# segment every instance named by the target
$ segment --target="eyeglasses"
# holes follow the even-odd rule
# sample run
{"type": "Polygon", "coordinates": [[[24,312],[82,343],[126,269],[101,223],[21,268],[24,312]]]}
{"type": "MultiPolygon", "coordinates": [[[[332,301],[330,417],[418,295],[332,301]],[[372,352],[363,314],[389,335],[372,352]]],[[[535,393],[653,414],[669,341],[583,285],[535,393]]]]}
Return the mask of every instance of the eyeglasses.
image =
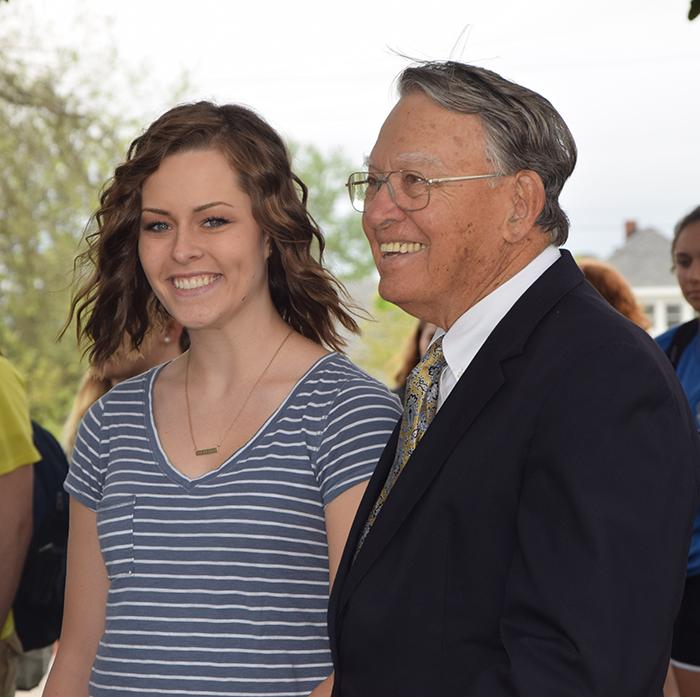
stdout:
{"type": "Polygon", "coordinates": [[[412,212],[424,209],[430,201],[430,191],[432,186],[453,182],[494,178],[504,176],[496,173],[435,178],[427,178],[417,172],[409,170],[399,170],[384,173],[368,172],[355,172],[350,175],[346,184],[353,208],[359,212],[364,212],[377,195],[382,185],[386,183],[390,198],[395,205],[405,212],[412,212]]]}

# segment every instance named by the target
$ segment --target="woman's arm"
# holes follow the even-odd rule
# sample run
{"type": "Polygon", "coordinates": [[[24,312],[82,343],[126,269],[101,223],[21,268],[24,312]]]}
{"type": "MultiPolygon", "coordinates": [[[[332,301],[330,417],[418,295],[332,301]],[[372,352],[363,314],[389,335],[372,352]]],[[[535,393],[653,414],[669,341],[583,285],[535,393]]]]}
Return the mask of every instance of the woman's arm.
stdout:
{"type": "Polygon", "coordinates": [[[332,588],[348,535],[361,500],[367,487],[368,481],[365,481],[346,490],[331,501],[325,508],[325,518],[328,546],[330,590],[332,588]]]}
{"type": "MultiPolygon", "coordinates": [[[[358,507],[367,486],[367,480],[348,489],[339,495],[329,503],[325,510],[326,527],[328,546],[330,588],[332,588],[338,567],[348,535],[358,507]]],[[[330,697],[333,686],[333,673],[310,693],[309,697],[330,697]]]]}
{"type": "Polygon", "coordinates": [[[90,672],[104,628],[106,602],[109,583],[97,536],[96,514],[72,497],[70,504],[70,521],[67,566],[67,574],[63,623],[58,652],[43,693],[44,697],[87,697],[90,672]]]}

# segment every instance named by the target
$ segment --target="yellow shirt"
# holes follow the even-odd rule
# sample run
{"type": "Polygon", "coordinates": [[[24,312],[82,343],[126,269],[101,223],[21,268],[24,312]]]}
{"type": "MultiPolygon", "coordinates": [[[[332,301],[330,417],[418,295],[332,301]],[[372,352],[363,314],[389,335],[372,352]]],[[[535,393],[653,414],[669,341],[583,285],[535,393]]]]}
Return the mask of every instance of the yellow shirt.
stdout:
{"type": "MultiPolygon", "coordinates": [[[[33,444],[27,399],[23,381],[16,369],[4,357],[0,356],[0,476],[10,473],[20,467],[39,461],[41,457],[33,444]]],[[[0,640],[7,638],[14,632],[14,621],[10,612],[0,632],[0,640]]]]}

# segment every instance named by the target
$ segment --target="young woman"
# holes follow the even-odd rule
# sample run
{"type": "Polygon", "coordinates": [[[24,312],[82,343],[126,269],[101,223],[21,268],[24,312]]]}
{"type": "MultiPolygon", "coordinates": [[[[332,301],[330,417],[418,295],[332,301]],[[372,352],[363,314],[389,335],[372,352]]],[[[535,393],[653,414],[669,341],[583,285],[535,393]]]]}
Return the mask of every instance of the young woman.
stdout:
{"type": "MultiPolygon", "coordinates": [[[[672,669],[664,689],[665,697],[697,697],[700,693],[700,511],[694,522],[688,561],[688,569],[682,604],[675,624],[671,657],[672,669]],[[675,678],[677,689],[673,684],[675,678]]],[[[658,343],[671,358],[700,430],[700,342],[697,319],[689,323],[672,328],[657,338],[658,343]],[[684,334],[685,340],[679,341],[684,334]]],[[[696,312],[700,312],[700,205],[683,218],[676,226],[671,248],[673,264],[680,288],[686,300],[696,312]]]]}
{"type": "Polygon", "coordinates": [[[341,287],[312,255],[313,245],[323,251],[323,238],[305,208],[306,188],[293,173],[281,138],[258,116],[243,107],[202,102],[169,110],[134,141],[103,195],[88,255],[95,271],[74,302],[80,335],[91,340],[91,362],[100,365],[117,349],[125,331],[138,348],[152,316],[166,313],[188,330],[192,347],[181,357],[120,384],[90,408],[79,431],[66,487],[72,496],[66,610],[59,652],[44,694],[48,696],[181,695],[329,695],[332,677],[326,627],[326,602],[349,527],[366,482],[400,413],[394,396],[337,352],[343,343],[334,322],[354,331],[356,326],[341,300],[341,287]]]}

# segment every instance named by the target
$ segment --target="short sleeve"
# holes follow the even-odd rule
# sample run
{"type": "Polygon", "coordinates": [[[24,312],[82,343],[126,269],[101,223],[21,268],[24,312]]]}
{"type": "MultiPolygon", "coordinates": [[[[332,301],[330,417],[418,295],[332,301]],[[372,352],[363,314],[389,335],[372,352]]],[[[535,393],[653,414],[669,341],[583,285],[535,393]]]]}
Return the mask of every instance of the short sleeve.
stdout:
{"type": "Polygon", "coordinates": [[[358,375],[347,380],[340,389],[327,415],[316,458],[316,471],[324,505],[328,505],[333,499],[346,490],[370,478],[386,444],[401,414],[401,410],[398,399],[382,384],[368,376],[358,375]]]}
{"type": "Polygon", "coordinates": [[[102,498],[106,458],[102,448],[103,414],[104,410],[102,400],[94,404],[86,413],[80,425],[77,435],[68,474],[64,484],[64,489],[72,496],[93,511],[97,509],[98,504],[102,498]]]}
{"type": "Polygon", "coordinates": [[[22,466],[35,463],[42,458],[33,443],[32,436],[32,431],[26,394],[21,377],[10,363],[5,359],[0,357],[0,475],[7,474],[22,466]]]}

